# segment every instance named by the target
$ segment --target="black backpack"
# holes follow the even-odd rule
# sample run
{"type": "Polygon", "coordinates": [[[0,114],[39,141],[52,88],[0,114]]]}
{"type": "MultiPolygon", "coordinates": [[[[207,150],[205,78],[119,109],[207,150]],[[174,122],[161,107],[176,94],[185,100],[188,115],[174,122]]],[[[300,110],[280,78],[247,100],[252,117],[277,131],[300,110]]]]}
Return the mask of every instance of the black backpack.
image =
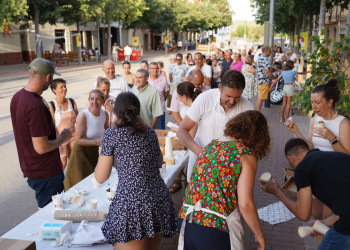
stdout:
{"type": "MultiPolygon", "coordinates": [[[[55,113],[56,109],[55,105],[53,101],[50,101],[51,106],[52,105],[54,111],[55,113]]],[[[71,104],[74,110],[74,100],[70,98],[68,98],[71,103],[71,104]]]]}

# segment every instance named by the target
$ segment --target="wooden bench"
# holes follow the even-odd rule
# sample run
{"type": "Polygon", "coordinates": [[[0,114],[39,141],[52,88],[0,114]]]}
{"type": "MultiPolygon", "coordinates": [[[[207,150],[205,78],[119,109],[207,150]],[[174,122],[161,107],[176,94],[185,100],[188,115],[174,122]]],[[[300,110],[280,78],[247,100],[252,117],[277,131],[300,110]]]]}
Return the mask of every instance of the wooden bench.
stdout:
{"type": "Polygon", "coordinates": [[[66,62],[67,66],[68,66],[69,61],[73,61],[73,57],[71,55],[67,54],[54,54],[52,58],[52,61],[56,64],[54,65],[59,66],[62,64],[60,63],[66,62]]]}

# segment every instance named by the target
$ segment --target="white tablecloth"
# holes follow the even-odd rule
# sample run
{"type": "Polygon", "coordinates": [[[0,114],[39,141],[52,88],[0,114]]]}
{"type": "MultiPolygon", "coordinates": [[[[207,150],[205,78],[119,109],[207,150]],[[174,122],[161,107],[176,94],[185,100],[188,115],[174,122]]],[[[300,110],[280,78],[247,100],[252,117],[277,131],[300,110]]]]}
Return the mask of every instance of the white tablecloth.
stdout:
{"type": "MultiPolygon", "coordinates": [[[[53,216],[54,211],[52,202],[31,216],[1,237],[6,238],[24,240],[36,241],[36,246],[38,250],[55,249],[50,245],[54,242],[51,240],[40,240],[36,234],[40,226],[47,221],[54,221],[53,216]]],[[[64,199],[77,195],[75,190],[87,191],[88,195],[84,197],[85,201],[81,209],[87,208],[86,201],[90,199],[96,199],[98,202],[97,209],[108,211],[109,205],[106,194],[106,189],[109,187],[117,187],[118,179],[117,171],[113,168],[110,178],[97,189],[93,189],[91,179],[94,174],[89,176],[67,191],[64,195],[64,199]]],[[[175,165],[169,165],[166,167],[166,171],[162,176],[168,188],[171,186],[178,172],[182,170],[188,163],[188,153],[184,151],[174,151],[175,165]]],[[[93,245],[91,248],[96,249],[113,249],[112,245],[106,244],[93,245]]],[[[73,223],[72,234],[76,231],[80,223],[73,223]]],[[[73,209],[73,205],[64,203],[64,209],[73,209]]],[[[103,222],[90,222],[100,227],[102,226],[103,222]]],[[[61,246],[60,249],[66,249],[66,246],[61,246]]],[[[76,249],[86,249],[86,247],[82,248],[73,248],[76,249]]]]}

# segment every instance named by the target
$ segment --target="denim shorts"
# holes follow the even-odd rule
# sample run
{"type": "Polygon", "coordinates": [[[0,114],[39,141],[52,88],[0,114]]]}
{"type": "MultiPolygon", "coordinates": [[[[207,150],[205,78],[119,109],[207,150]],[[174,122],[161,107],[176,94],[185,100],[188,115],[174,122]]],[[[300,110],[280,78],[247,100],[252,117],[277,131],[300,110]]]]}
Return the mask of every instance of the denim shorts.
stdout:
{"type": "Polygon", "coordinates": [[[62,192],[63,190],[64,192],[64,175],[63,171],[60,173],[52,177],[41,179],[37,179],[27,178],[27,182],[30,187],[34,190],[35,190],[35,194],[39,209],[44,207],[52,201],[52,196],[62,192]]]}
{"type": "Polygon", "coordinates": [[[333,226],[327,232],[318,248],[318,250],[349,250],[350,248],[350,236],[348,235],[341,234],[335,231],[333,226]]]}

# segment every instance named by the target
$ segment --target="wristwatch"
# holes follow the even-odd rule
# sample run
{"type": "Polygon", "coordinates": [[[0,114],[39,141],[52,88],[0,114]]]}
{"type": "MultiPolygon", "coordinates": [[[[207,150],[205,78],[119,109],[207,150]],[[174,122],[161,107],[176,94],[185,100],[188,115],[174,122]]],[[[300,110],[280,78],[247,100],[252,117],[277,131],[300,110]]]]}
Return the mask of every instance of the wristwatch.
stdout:
{"type": "Polygon", "coordinates": [[[337,143],[338,142],[337,138],[335,138],[331,141],[328,142],[332,145],[333,145],[337,143]]]}

